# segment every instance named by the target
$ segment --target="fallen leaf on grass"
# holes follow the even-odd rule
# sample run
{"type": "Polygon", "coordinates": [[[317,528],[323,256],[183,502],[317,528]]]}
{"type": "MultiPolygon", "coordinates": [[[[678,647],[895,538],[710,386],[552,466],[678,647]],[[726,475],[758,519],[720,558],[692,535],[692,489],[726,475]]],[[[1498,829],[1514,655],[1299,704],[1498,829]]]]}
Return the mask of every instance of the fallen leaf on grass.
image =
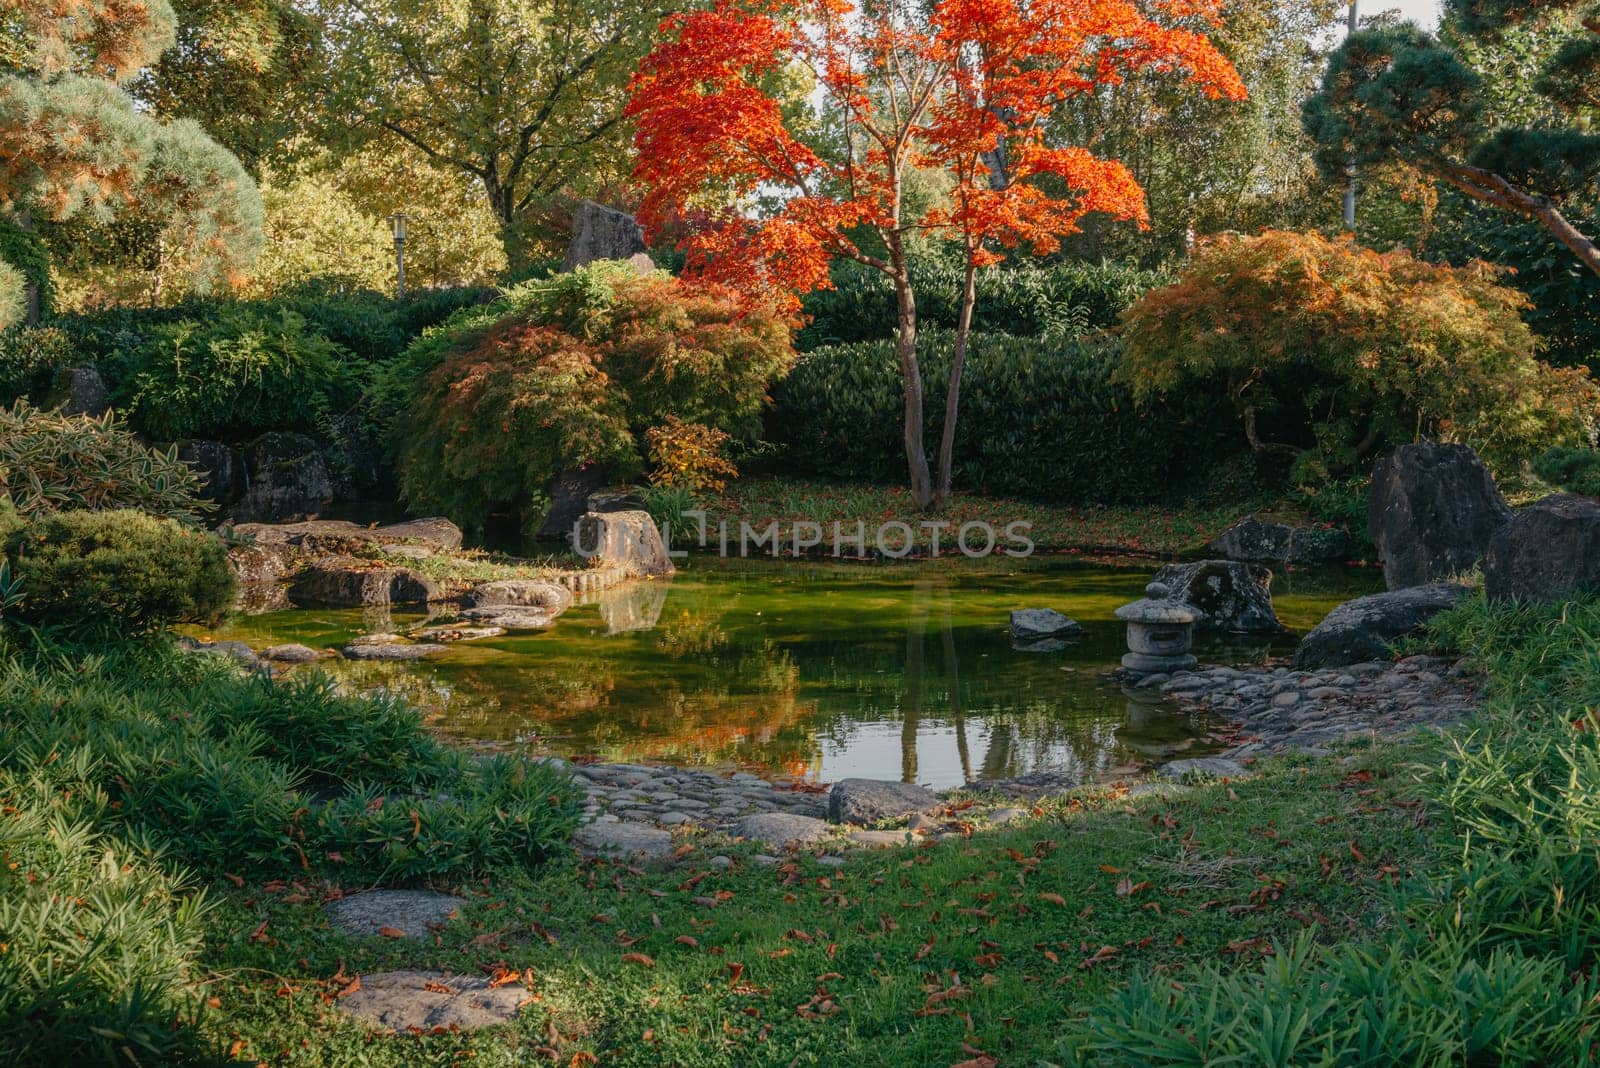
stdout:
{"type": "Polygon", "coordinates": [[[630,952],[622,956],[621,961],[629,963],[636,963],[646,967],[654,968],[655,962],[650,956],[637,952],[630,952]]]}
{"type": "Polygon", "coordinates": [[[404,931],[391,926],[384,925],[378,928],[378,934],[383,937],[394,939],[407,937],[404,931]]]}

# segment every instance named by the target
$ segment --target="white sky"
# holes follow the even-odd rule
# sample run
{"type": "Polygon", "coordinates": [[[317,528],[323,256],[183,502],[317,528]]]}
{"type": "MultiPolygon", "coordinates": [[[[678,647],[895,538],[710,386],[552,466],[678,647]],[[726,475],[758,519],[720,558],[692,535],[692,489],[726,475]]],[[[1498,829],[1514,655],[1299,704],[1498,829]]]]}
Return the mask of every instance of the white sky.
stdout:
{"type": "Polygon", "coordinates": [[[1404,17],[1430,30],[1437,28],[1441,6],[1439,0],[1358,0],[1358,15],[1363,17],[1387,10],[1398,9],[1404,17]]]}

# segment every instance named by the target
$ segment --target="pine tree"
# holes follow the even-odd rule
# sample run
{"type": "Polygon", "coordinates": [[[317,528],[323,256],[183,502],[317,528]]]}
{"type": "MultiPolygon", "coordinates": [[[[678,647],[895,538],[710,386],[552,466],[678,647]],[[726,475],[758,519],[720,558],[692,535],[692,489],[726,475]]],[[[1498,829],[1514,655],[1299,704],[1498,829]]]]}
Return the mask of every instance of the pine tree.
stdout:
{"type": "Polygon", "coordinates": [[[237,281],[258,253],[262,242],[262,208],[256,185],[236,159],[191,121],[164,123],[137,109],[123,87],[174,43],[174,15],[166,0],[148,0],[135,4],[110,0],[0,0],[0,209],[24,225],[40,217],[60,222],[80,216],[97,221],[133,217],[160,221],[163,256],[183,266],[201,291],[221,280],[237,281]]]}
{"type": "Polygon", "coordinates": [[[1600,114],[1600,4],[1590,0],[1447,0],[1448,15],[1465,38],[1492,41],[1515,26],[1535,22],[1565,30],[1571,38],[1555,51],[1532,86],[1564,121],[1504,126],[1479,76],[1464,58],[1431,35],[1409,24],[1354,32],[1332,56],[1320,92],[1306,102],[1302,114],[1306,130],[1318,143],[1317,163],[1325,176],[1342,182],[1347,168],[1401,162],[1448,183],[1473,199],[1541,223],[1593,272],[1600,275],[1600,245],[1570,222],[1571,208],[1593,202],[1600,191],[1600,136],[1590,131],[1600,114]]]}

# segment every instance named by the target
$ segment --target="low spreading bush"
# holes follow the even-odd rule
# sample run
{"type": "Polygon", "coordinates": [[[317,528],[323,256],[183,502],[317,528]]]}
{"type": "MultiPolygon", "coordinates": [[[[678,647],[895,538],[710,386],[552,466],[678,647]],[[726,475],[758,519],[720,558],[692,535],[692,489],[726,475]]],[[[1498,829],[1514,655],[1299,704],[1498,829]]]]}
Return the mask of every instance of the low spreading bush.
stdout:
{"type": "Polygon", "coordinates": [[[111,414],[98,418],[42,412],[21,401],[0,411],[0,495],[8,496],[22,516],[30,518],[66,510],[103,510],[133,508],[156,515],[183,520],[193,519],[197,510],[198,479],[188,465],[178,459],[175,448],[164,451],[149,448],[133,434],[123,429],[111,414]]]}
{"type": "Polygon", "coordinates": [[[269,430],[313,431],[325,420],[354,406],[366,377],[349,353],[312,329],[301,315],[285,309],[270,317],[251,312],[229,311],[202,322],[189,319],[155,329],[129,356],[130,375],[121,390],[134,427],[158,441],[173,441],[196,438],[246,440],[269,430]]]}
{"type": "Polygon", "coordinates": [[[405,498],[414,508],[442,511],[464,525],[478,528],[493,511],[515,512],[526,523],[540,514],[547,485],[561,471],[594,462],[615,477],[638,472],[643,434],[672,416],[749,441],[757,436],[769,384],[792,361],[788,328],[776,311],[749,304],[730,291],[681,283],[667,274],[640,275],[626,265],[600,263],[550,280],[526,283],[491,305],[468,308],[422,338],[376,380],[368,405],[385,427],[405,498]]]}
{"type": "Polygon", "coordinates": [[[1418,260],[1403,250],[1379,253],[1318,235],[1269,231],[1254,237],[1225,236],[1213,240],[1190,261],[1176,284],[1150,291],[1125,313],[1121,332],[1127,352],[1116,377],[1141,401],[1204,390],[1232,409],[1240,437],[1258,454],[1291,458],[1295,482],[1314,484],[1358,472],[1376,455],[1419,436],[1471,444],[1503,475],[1512,475],[1549,444],[1589,443],[1600,417],[1600,390],[1583,369],[1553,368],[1535,358],[1535,338],[1520,316],[1527,300],[1483,263],[1455,269],[1418,260]]]}
{"type": "Polygon", "coordinates": [[[108,626],[120,631],[140,631],[178,622],[215,623],[232,604],[236,585],[223,543],[216,535],[133,510],[61,512],[39,518],[11,534],[5,547],[14,579],[22,584],[21,618],[67,627],[108,626]]]}
{"type": "MultiPolygon", "coordinates": [[[[1103,503],[1143,502],[1176,498],[1200,490],[1213,471],[1242,453],[1209,403],[1175,398],[1140,412],[1127,389],[1111,381],[1120,356],[1115,339],[1018,338],[997,334],[974,334],[970,341],[956,442],[956,482],[966,489],[1040,500],[1103,503]]],[[[771,435],[785,447],[789,471],[833,478],[874,481],[897,479],[905,464],[901,431],[904,394],[892,342],[886,340],[825,347],[806,354],[776,390],[771,435]]],[[[926,331],[918,339],[926,394],[937,398],[944,392],[952,343],[949,333],[926,331]]],[[[938,440],[943,405],[928,405],[927,440],[938,440]]]]}
{"type": "Polygon", "coordinates": [[[1559,447],[1544,452],[1534,463],[1534,472],[1543,480],[1566,491],[1585,496],[1600,497],[1600,451],[1593,448],[1559,447]]]}
{"type": "MultiPolygon", "coordinates": [[[[1114,326],[1123,311],[1146,291],[1171,279],[1163,273],[1121,264],[1062,263],[989,268],[979,273],[973,329],[1029,337],[1053,333],[1073,335],[1114,326]]],[[[820,346],[892,338],[896,327],[896,306],[892,286],[880,272],[849,262],[840,262],[832,271],[834,287],[808,293],[802,306],[807,323],[796,337],[797,348],[803,352],[820,346]]],[[[919,321],[924,329],[956,328],[964,275],[958,267],[919,259],[912,261],[912,282],[917,294],[919,321]]]]}
{"type": "Polygon", "coordinates": [[[285,681],[241,676],[212,656],[180,655],[160,641],[136,646],[114,646],[99,657],[74,651],[77,663],[10,656],[0,667],[0,702],[7,730],[0,748],[0,769],[43,775],[60,791],[110,797],[108,809],[97,816],[97,826],[148,838],[200,872],[277,875],[296,870],[356,884],[402,884],[431,879],[455,879],[538,863],[564,842],[578,820],[578,796],[564,771],[510,756],[483,759],[437,742],[425,729],[421,712],[395,698],[352,696],[318,673],[285,681]]]}

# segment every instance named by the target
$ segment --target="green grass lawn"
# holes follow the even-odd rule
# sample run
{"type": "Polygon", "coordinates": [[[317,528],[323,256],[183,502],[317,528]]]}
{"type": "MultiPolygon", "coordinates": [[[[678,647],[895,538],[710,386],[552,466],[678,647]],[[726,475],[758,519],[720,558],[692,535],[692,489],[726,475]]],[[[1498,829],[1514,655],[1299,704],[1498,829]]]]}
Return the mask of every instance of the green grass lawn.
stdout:
{"type": "MultiPolygon", "coordinates": [[[[1141,554],[1164,557],[1194,553],[1233,522],[1252,511],[1278,510],[1288,518],[1304,521],[1288,504],[1265,497],[1217,505],[1067,506],[959,493],[934,519],[949,521],[953,530],[968,522],[985,521],[999,531],[1017,519],[1033,524],[1029,536],[1040,550],[1141,554]]],[[[822,483],[783,477],[746,479],[733,484],[706,508],[711,529],[726,520],[733,531],[742,520],[758,528],[775,519],[786,525],[798,521],[816,522],[829,531],[837,521],[848,536],[860,520],[870,532],[889,520],[907,521],[915,530],[922,519],[907,489],[895,486],[822,483]]],[[[918,546],[926,550],[931,534],[918,528],[918,546]]],[[[953,536],[948,530],[941,537],[948,553],[953,536]]]]}
{"type": "Polygon", "coordinates": [[[225,888],[201,957],[216,999],[209,1026],[242,1059],[276,1065],[407,1065],[567,1063],[716,1065],[875,1064],[1041,1063],[1065,1059],[1061,1042],[1086,1004],[1142,968],[1179,976],[1195,962],[1253,963],[1272,951],[1268,941],[1310,928],[1327,941],[1370,940],[1385,920],[1384,900],[1396,882],[1441,863],[1448,844],[1419,801],[1408,748],[1358,752],[1349,764],[1333,759],[1271,762],[1249,781],[1194,786],[1169,799],[1103,791],[1048,801],[1024,824],[914,848],[858,854],[837,870],[804,856],[773,868],[751,861],[751,848],[688,839],[678,860],[646,867],[567,860],[529,878],[503,878],[457,887],[473,904],[431,944],[338,936],[323,920],[319,887],[278,883],[225,888]],[[337,991],[359,972],[413,967],[468,973],[515,971],[527,976],[533,999],[510,1028],[477,1034],[377,1038],[338,1012],[337,991]],[[729,871],[708,863],[719,852],[735,859],[729,871]]]}

